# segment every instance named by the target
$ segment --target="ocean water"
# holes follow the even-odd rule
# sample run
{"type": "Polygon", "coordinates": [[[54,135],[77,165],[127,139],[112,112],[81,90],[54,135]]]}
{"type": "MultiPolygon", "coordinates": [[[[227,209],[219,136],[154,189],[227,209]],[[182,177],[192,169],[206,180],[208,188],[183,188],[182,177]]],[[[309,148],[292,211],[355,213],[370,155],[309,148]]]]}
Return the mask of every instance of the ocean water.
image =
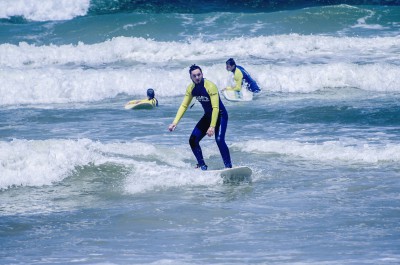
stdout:
{"type": "MultiPolygon", "coordinates": [[[[400,2],[393,1],[289,1],[285,4],[275,1],[212,1],[208,4],[186,1],[0,0],[0,264],[338,264],[400,264],[400,2]],[[249,71],[263,90],[249,103],[234,103],[223,100],[229,113],[227,140],[234,166],[247,165],[253,169],[252,182],[227,184],[219,176],[194,170],[195,161],[188,144],[190,132],[203,113],[199,103],[189,109],[173,134],[166,129],[175,116],[189,82],[188,67],[195,62],[202,67],[204,75],[222,89],[226,84],[228,76],[224,63],[231,56],[249,71]],[[144,98],[148,87],[154,88],[160,105],[156,110],[126,111],[123,106],[128,100],[144,98]]],[[[221,168],[223,164],[213,137],[201,141],[207,164],[213,169],[221,168]]]]}

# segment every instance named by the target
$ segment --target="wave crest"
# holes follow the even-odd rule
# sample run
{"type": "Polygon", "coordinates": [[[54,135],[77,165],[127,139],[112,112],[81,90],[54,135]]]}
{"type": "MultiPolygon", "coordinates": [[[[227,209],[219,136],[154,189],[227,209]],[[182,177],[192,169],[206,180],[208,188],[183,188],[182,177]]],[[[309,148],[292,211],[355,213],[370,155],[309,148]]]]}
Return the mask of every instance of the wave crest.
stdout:
{"type": "Polygon", "coordinates": [[[14,17],[23,17],[28,20],[37,21],[69,20],[74,18],[80,16],[86,15],[89,9],[90,4],[90,0],[42,0],[38,1],[24,0],[2,0],[0,3],[0,18],[4,18],[8,19],[14,17]]]}

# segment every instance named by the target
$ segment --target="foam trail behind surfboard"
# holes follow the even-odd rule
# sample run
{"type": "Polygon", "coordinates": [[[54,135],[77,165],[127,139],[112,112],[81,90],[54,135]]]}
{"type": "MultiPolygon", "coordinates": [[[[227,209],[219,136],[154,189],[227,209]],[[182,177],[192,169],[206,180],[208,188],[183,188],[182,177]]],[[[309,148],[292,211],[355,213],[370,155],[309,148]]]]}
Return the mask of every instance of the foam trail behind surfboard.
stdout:
{"type": "Polygon", "coordinates": [[[252,171],[249,167],[245,166],[239,166],[241,167],[227,168],[220,170],[211,170],[208,172],[217,173],[223,178],[223,182],[226,183],[232,183],[247,182],[251,182],[251,179],[252,171]]]}

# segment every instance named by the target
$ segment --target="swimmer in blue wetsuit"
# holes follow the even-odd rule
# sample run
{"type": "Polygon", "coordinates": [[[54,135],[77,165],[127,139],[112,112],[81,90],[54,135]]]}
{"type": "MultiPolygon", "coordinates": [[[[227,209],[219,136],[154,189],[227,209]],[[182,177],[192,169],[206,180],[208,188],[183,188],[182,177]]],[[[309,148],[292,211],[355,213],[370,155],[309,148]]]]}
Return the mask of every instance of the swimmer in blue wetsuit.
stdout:
{"type": "Polygon", "coordinates": [[[215,84],[208,80],[203,78],[203,74],[201,68],[196,65],[192,65],[189,70],[190,77],[192,82],[187,88],[184,99],[177,112],[175,119],[168,127],[169,131],[174,131],[178,123],[187,109],[194,96],[200,102],[204,110],[204,114],[193,130],[189,139],[189,143],[194,154],[197,160],[197,166],[203,170],[207,170],[207,165],[205,164],[201,148],[199,143],[205,135],[211,136],[215,135],[215,139],[222,157],[224,164],[226,168],[231,168],[232,166],[229,150],[225,141],[225,136],[228,120],[228,114],[218,94],[218,89],[215,84]]]}
{"type": "Polygon", "coordinates": [[[243,84],[250,91],[254,93],[257,93],[261,91],[257,83],[243,67],[236,64],[233,58],[231,58],[226,61],[226,70],[233,73],[233,77],[235,86],[224,88],[227,90],[233,90],[240,94],[243,84]]]}

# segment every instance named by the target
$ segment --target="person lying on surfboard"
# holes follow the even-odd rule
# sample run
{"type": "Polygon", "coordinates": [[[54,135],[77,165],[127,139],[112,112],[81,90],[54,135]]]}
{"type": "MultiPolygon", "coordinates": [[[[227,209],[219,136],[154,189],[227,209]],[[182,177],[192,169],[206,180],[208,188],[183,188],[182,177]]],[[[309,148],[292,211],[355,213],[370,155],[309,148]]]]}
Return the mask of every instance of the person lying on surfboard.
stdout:
{"type": "Polygon", "coordinates": [[[207,166],[204,160],[201,147],[200,147],[199,143],[205,135],[211,136],[215,135],[215,140],[219,149],[223,162],[226,168],[232,168],[232,166],[229,149],[225,141],[225,136],[228,120],[228,113],[219,96],[217,86],[212,82],[204,78],[203,77],[202,69],[195,64],[190,67],[189,71],[190,77],[192,81],[189,85],[186,90],[185,96],[178,110],[175,118],[168,128],[170,132],[176,129],[178,123],[186,111],[194,96],[200,102],[204,110],[204,115],[196,125],[191,134],[189,139],[189,143],[193,153],[197,161],[197,167],[207,171],[207,166]]]}
{"type": "Polygon", "coordinates": [[[126,109],[131,109],[138,105],[146,103],[145,104],[151,105],[151,107],[157,107],[158,105],[158,101],[155,97],[155,93],[154,89],[150,88],[148,89],[147,90],[147,97],[146,99],[138,100],[132,100],[128,102],[125,106],[126,109]]]}
{"type": "Polygon", "coordinates": [[[261,91],[259,87],[256,82],[250,75],[242,66],[236,65],[236,64],[233,58],[229,58],[226,62],[226,70],[233,73],[233,81],[232,83],[236,85],[234,86],[229,86],[224,89],[229,90],[233,90],[238,93],[238,98],[242,97],[241,96],[241,90],[243,85],[250,91],[254,93],[257,93],[261,91]]]}

